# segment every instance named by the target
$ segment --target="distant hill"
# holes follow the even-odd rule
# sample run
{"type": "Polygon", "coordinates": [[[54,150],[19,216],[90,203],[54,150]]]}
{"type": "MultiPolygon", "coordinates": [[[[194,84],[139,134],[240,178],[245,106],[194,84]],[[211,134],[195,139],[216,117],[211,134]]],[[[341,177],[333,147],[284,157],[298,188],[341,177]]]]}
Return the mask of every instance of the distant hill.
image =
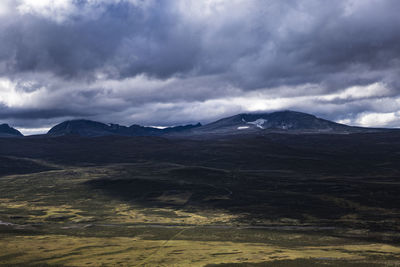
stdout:
{"type": "Polygon", "coordinates": [[[7,124],[0,124],[0,137],[14,137],[23,136],[19,131],[11,127],[7,124]]]}
{"type": "Polygon", "coordinates": [[[69,120],[61,123],[55,126],[48,131],[47,135],[54,136],[74,135],[90,137],[103,136],[115,135],[122,136],[156,136],[166,134],[182,132],[188,130],[201,126],[201,124],[170,127],[162,129],[157,128],[153,127],[146,127],[138,125],[133,125],[128,127],[115,124],[106,124],[99,122],[88,120],[69,120]]]}
{"type": "Polygon", "coordinates": [[[387,129],[383,129],[356,127],[346,125],[319,118],[313,115],[305,113],[287,110],[288,111],[283,111],[268,113],[245,113],[221,119],[217,121],[192,130],[192,134],[200,135],[201,134],[216,134],[221,135],[244,134],[254,133],[273,132],[311,133],[342,133],[387,131],[387,129]]]}

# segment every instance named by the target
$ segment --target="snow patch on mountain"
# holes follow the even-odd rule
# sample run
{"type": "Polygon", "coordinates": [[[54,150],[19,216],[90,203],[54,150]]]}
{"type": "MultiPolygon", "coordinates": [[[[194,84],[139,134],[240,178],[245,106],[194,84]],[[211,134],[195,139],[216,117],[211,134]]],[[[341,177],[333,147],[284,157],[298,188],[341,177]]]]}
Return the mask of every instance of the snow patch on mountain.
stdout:
{"type": "Polygon", "coordinates": [[[264,125],[265,122],[267,122],[267,120],[261,118],[254,121],[250,122],[248,122],[246,123],[251,124],[252,124],[258,127],[259,128],[264,129],[263,125],[264,125]]]}

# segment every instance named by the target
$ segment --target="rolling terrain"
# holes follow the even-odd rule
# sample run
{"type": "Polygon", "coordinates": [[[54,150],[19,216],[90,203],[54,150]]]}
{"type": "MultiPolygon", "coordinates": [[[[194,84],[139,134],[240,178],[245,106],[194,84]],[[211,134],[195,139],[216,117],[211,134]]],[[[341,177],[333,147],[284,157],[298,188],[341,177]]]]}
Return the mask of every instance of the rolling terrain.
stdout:
{"type": "MultiPolygon", "coordinates": [[[[216,135],[212,138],[193,138],[181,135],[143,136],[126,136],[110,135],[93,137],[74,135],[50,136],[46,135],[20,138],[0,138],[0,258],[0,266],[284,266],[398,266],[400,258],[400,132],[391,130],[354,132],[340,133],[300,133],[268,131],[250,123],[254,128],[255,134],[216,135]]],[[[223,131],[259,120],[259,116],[232,118],[223,122],[223,131]]],[[[322,122],[315,118],[316,123],[339,128],[344,126],[322,122]]],[[[315,126],[298,124],[292,128],[303,129],[315,126]]],[[[200,131],[205,125],[187,131],[200,131]]]]}

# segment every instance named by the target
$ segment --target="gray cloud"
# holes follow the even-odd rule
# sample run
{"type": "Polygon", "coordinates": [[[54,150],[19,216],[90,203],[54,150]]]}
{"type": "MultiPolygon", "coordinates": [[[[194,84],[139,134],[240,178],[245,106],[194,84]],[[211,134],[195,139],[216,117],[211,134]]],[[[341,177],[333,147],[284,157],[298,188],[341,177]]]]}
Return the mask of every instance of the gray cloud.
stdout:
{"type": "MultiPolygon", "coordinates": [[[[281,1],[188,1],[118,0],[106,1],[58,0],[50,3],[27,0],[6,0],[0,6],[0,118],[20,126],[41,127],[68,118],[82,117],[128,124],[137,123],[162,125],[201,121],[206,122],[222,116],[248,110],[271,110],[289,108],[316,113],[327,118],[361,125],[363,115],[396,113],[400,106],[400,94],[398,78],[400,73],[400,20],[398,14],[400,4],[397,0],[281,1]],[[361,92],[373,90],[367,96],[361,92]],[[379,84],[374,90],[370,89],[373,84],[379,84]]],[[[397,120],[392,119],[387,125],[396,126],[397,120]]],[[[373,116],[368,121],[373,125],[373,116]]]]}

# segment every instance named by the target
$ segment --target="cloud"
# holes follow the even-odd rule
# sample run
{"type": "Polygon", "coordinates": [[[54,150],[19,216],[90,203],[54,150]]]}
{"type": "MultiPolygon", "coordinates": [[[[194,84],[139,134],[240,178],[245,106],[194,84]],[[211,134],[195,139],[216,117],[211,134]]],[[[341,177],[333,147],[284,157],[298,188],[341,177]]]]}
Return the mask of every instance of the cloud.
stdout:
{"type": "Polygon", "coordinates": [[[400,113],[398,112],[390,112],[388,113],[364,113],[359,115],[356,120],[357,120],[357,124],[361,125],[362,126],[367,126],[374,125],[378,127],[380,126],[383,127],[398,126],[400,122],[400,113]]]}
{"type": "Polygon", "coordinates": [[[366,114],[396,114],[399,109],[400,86],[398,79],[400,72],[400,19],[398,13],[400,2],[393,0],[342,0],[326,2],[311,0],[300,1],[278,0],[225,1],[221,0],[188,1],[126,0],[5,0],[0,2],[0,118],[20,126],[42,128],[64,119],[81,117],[128,124],[137,123],[161,125],[177,124],[183,122],[207,122],[219,117],[244,111],[285,109],[290,108],[314,113],[330,119],[361,125],[400,126],[397,120],[382,120],[366,114]]]}

